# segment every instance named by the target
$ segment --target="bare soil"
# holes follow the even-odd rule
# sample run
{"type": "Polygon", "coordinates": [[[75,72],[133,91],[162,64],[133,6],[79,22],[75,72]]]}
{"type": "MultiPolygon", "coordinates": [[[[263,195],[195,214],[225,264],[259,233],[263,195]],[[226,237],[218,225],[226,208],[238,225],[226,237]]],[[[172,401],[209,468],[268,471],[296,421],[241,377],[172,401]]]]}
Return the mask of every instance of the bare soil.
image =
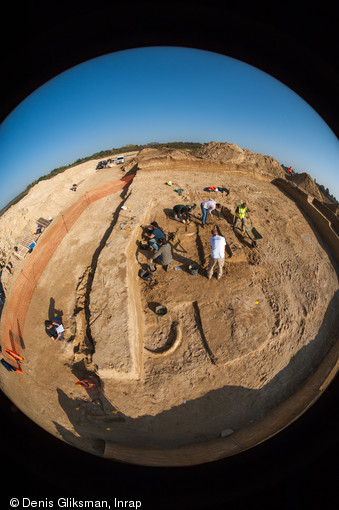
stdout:
{"type": "MultiPolygon", "coordinates": [[[[227,429],[236,431],[260,419],[295,392],[308,378],[334,343],[338,317],[338,267],[310,221],[292,200],[271,183],[221,171],[217,173],[164,168],[138,172],[129,188],[91,204],[59,245],[38,283],[28,310],[24,332],[23,376],[1,371],[1,386],[8,397],[29,417],[52,434],[79,448],[101,456],[106,441],[142,448],[173,448],[217,439],[227,429]],[[155,220],[171,235],[174,258],[173,270],[166,272],[159,263],[151,282],[146,282],[138,276],[139,270],[147,267],[151,253],[137,248],[142,236],[141,225],[155,220]],[[214,224],[227,241],[227,254],[223,278],[207,280],[206,272],[210,251],[209,240],[214,224]],[[249,204],[250,220],[263,237],[254,248],[247,233],[231,229],[235,205],[243,201],[249,204]],[[66,339],[56,345],[44,332],[44,320],[56,314],[63,317],[66,339]],[[222,204],[222,218],[214,215],[205,229],[201,227],[200,202],[211,197],[222,204]],[[171,220],[170,210],[179,203],[197,204],[189,225],[171,220]],[[76,387],[75,381],[90,377],[96,384],[92,391],[76,387]],[[230,194],[204,192],[206,185],[229,188],[230,194]],[[167,313],[162,317],[154,312],[158,304],[167,306],[167,313]],[[192,275],[187,267],[194,262],[199,265],[198,275],[192,275]],[[184,189],[181,197],[174,189],[184,189]]],[[[64,185],[65,199],[59,194],[58,208],[48,213],[56,218],[79,196],[67,189],[76,176],[66,172],[45,183],[39,183],[39,193],[33,191],[21,202],[9,210],[7,231],[24,210],[37,205],[35,216],[41,216],[45,202],[58,186],[64,185]]],[[[78,168],[77,179],[86,174],[86,189],[117,179],[123,174],[117,167],[95,173],[95,161],[78,168]]],[[[7,300],[20,264],[18,261],[13,276],[6,276],[7,300]]]]}

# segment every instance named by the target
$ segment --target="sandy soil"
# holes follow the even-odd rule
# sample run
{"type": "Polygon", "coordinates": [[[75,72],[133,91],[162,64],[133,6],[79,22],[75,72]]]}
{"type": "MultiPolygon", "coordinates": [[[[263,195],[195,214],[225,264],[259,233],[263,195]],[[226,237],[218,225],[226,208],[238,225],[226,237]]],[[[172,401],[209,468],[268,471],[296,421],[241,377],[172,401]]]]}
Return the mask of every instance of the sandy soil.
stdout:
{"type": "MultiPolygon", "coordinates": [[[[105,441],[146,448],[170,448],[217,439],[226,430],[236,431],[260,419],[295,392],[319,364],[335,340],[338,303],[338,268],[312,224],[294,202],[273,184],[238,175],[185,170],[138,171],[129,188],[91,204],[61,242],[40,279],[29,308],[23,333],[24,347],[23,377],[2,371],[1,382],[3,390],[24,413],[52,434],[83,450],[102,455],[105,441]],[[142,238],[141,224],[156,220],[169,233],[173,233],[174,268],[167,273],[159,264],[151,282],[146,282],[137,276],[140,269],[146,268],[150,252],[139,250],[137,242],[142,238]],[[224,274],[220,281],[206,279],[211,225],[215,224],[228,243],[224,274]],[[254,249],[247,235],[231,228],[234,207],[244,199],[248,202],[252,222],[263,237],[254,249]],[[43,320],[56,314],[63,317],[67,340],[58,344],[51,342],[44,331],[43,320]],[[223,218],[214,217],[206,229],[201,228],[200,202],[211,196],[222,204],[223,218]],[[168,214],[173,206],[180,203],[197,203],[192,222],[186,225],[173,221],[168,214]],[[79,389],[74,382],[84,377],[90,378],[97,383],[93,390],[79,389]],[[231,190],[229,195],[204,192],[205,186],[222,186],[231,190]],[[164,304],[169,311],[162,318],[154,313],[156,304],[164,304]],[[194,261],[200,266],[198,275],[191,275],[187,268],[194,261]],[[174,190],[185,189],[181,198],[174,190]],[[171,187],[165,184],[169,179],[175,184],[171,187]]],[[[26,198],[8,211],[6,227],[0,220],[0,238],[5,240],[4,234],[19,237],[33,218],[52,215],[55,219],[85,191],[119,178],[123,171],[116,167],[95,172],[95,162],[88,162],[35,187],[26,198]],[[76,194],[69,191],[69,184],[84,179],[76,194]]],[[[8,300],[15,276],[24,264],[17,261],[13,275],[4,279],[8,300]]]]}

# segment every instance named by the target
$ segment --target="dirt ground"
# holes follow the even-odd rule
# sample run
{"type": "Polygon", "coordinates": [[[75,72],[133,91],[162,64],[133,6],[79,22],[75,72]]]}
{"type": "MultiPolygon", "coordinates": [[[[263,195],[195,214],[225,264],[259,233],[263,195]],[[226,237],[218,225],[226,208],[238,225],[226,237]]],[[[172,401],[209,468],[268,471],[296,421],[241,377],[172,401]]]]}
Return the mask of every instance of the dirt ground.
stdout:
{"type": "MultiPolygon", "coordinates": [[[[29,308],[23,333],[24,343],[23,376],[1,371],[2,390],[30,418],[52,434],[85,451],[102,456],[105,441],[141,448],[171,448],[213,440],[230,431],[237,431],[260,419],[295,392],[317,367],[335,341],[339,286],[337,265],[312,224],[298,206],[273,184],[238,175],[199,171],[185,172],[156,169],[148,172],[138,171],[129,188],[91,204],[60,243],[38,283],[29,308]],[[143,232],[141,225],[155,220],[171,235],[174,259],[173,270],[166,272],[159,263],[151,282],[146,282],[138,276],[139,271],[146,268],[151,253],[137,248],[143,232]],[[228,242],[223,278],[207,280],[206,269],[210,252],[209,239],[214,224],[228,242]],[[235,205],[246,200],[250,211],[249,218],[263,237],[254,248],[246,232],[231,229],[235,205]],[[54,315],[62,316],[65,328],[65,341],[55,344],[45,334],[43,320],[54,315]],[[222,204],[222,217],[213,216],[205,229],[201,228],[200,202],[211,197],[222,204]],[[170,218],[171,207],[179,203],[197,204],[188,226],[170,218]],[[74,383],[85,376],[97,384],[91,391],[77,387],[74,383]],[[205,186],[220,186],[230,189],[230,194],[204,191],[205,186]],[[158,303],[167,307],[167,314],[161,317],[154,312],[158,303]],[[194,262],[199,265],[198,274],[192,275],[187,267],[194,262]],[[181,197],[174,189],[184,189],[181,197]]],[[[121,177],[120,168],[105,169],[100,175],[86,163],[87,189],[121,177]]],[[[56,219],[77,197],[69,191],[68,202],[59,201],[60,211],[52,212],[56,219]]],[[[66,172],[47,182],[68,182],[66,172]]],[[[9,278],[6,284],[10,298],[11,282],[9,278]]]]}

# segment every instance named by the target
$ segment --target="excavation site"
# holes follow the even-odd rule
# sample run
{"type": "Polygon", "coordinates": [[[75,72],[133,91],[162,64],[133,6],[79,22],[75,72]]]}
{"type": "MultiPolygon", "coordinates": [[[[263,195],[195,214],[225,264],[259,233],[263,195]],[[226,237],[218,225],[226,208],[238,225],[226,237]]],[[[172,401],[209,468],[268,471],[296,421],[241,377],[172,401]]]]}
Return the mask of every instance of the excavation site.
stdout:
{"type": "Polygon", "coordinates": [[[77,448],[102,457],[148,466],[188,466],[209,462],[237,454],[260,443],[287,427],[314,403],[335,377],[338,368],[339,208],[327,202],[308,174],[291,175],[273,158],[252,153],[233,144],[211,142],[193,151],[163,148],[123,154],[125,162],[97,168],[98,160],[85,162],[34,186],[25,197],[0,216],[0,238],[4,265],[1,278],[5,301],[1,316],[1,342],[3,359],[19,371],[0,370],[1,389],[26,416],[51,434],[77,448]],[[166,270],[148,244],[147,226],[157,221],[173,249],[172,267],[166,270]],[[213,228],[226,240],[225,262],[221,278],[217,279],[217,265],[210,280],[207,276],[213,228]],[[45,331],[45,321],[56,318],[63,324],[64,338],[54,343],[45,331]],[[203,227],[201,203],[211,198],[222,206],[211,213],[203,227]],[[186,222],[173,219],[173,207],[179,204],[193,207],[186,222]],[[244,202],[247,206],[244,230],[239,221],[233,229],[235,208],[244,202]]]}

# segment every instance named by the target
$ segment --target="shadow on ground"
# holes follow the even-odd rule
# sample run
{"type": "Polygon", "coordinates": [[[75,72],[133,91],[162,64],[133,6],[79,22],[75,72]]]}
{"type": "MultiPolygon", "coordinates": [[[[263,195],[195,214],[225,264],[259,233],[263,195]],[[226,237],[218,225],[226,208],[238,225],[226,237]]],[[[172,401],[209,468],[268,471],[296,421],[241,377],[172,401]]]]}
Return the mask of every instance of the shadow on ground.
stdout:
{"type": "MultiPolygon", "coordinates": [[[[296,392],[317,367],[337,338],[337,318],[336,313],[339,303],[339,292],[337,291],[330,302],[316,337],[306,346],[302,347],[292,358],[286,367],[260,389],[251,389],[240,386],[228,385],[218,389],[209,391],[199,398],[190,401],[189,394],[182,404],[153,416],[147,415],[134,418],[122,414],[110,399],[106,397],[99,380],[96,394],[84,391],[83,396],[75,397],[66,395],[61,389],[57,389],[60,406],[66,414],[75,431],[75,433],[54,422],[57,430],[66,442],[83,450],[102,455],[104,444],[107,441],[137,448],[173,448],[196,443],[206,442],[220,438],[223,429],[231,429],[237,431],[265,417],[267,413],[296,392]]],[[[81,376],[84,366],[79,365],[74,368],[77,377],[81,376]]],[[[134,395],[127,395],[127,399],[134,395]]]]}

